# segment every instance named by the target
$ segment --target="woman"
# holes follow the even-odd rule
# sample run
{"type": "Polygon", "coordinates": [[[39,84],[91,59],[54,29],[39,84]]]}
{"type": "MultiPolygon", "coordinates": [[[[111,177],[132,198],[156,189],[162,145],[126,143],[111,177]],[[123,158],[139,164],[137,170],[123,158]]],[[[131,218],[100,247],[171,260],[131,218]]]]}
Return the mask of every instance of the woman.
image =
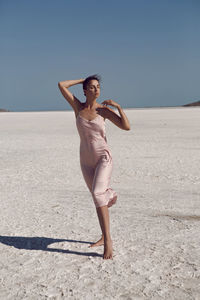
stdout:
{"type": "Polygon", "coordinates": [[[109,187],[110,180],[112,169],[112,158],[111,153],[108,147],[105,132],[105,119],[108,119],[121,129],[130,130],[130,125],[128,120],[120,105],[112,100],[104,100],[101,105],[96,101],[100,94],[100,79],[98,75],[93,75],[83,79],[62,81],[58,83],[59,88],[62,94],[72,107],[75,113],[77,127],[80,137],[80,162],[82,173],[88,188],[92,195],[95,204],[100,225],[102,232],[102,236],[100,240],[90,246],[92,247],[104,245],[104,250],[103,259],[112,259],[112,243],[110,234],[109,217],[108,207],[112,206],[117,201],[117,193],[109,187]],[[68,88],[77,84],[83,84],[83,90],[86,97],[86,102],[82,103],[70,92],[68,88]],[[117,108],[120,115],[119,116],[110,108],[106,105],[110,105],[117,108]]]}

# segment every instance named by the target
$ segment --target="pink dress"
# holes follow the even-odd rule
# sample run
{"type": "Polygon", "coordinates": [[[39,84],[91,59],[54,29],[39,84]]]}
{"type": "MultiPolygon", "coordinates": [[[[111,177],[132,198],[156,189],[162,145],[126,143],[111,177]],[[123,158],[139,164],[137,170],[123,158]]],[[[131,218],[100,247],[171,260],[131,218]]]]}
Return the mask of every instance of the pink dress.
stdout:
{"type": "Polygon", "coordinates": [[[108,147],[105,132],[105,125],[104,118],[98,114],[94,119],[90,121],[82,117],[79,112],[76,121],[76,125],[79,133],[80,139],[80,164],[83,176],[87,186],[92,195],[96,208],[106,206],[110,207],[116,202],[117,198],[117,194],[114,190],[109,187],[112,170],[112,158],[111,153],[108,147]]]}

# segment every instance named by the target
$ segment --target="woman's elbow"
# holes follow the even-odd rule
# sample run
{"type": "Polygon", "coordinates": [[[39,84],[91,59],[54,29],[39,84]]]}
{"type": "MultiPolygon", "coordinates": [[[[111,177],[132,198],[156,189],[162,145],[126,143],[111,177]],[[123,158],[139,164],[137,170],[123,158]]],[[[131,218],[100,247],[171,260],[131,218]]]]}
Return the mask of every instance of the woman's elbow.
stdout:
{"type": "Polygon", "coordinates": [[[124,130],[129,131],[131,129],[130,126],[129,127],[125,127],[124,130]]]}
{"type": "Polygon", "coordinates": [[[129,131],[131,128],[129,122],[127,124],[123,124],[125,125],[121,128],[124,130],[129,131]]]}
{"type": "Polygon", "coordinates": [[[121,126],[120,128],[123,130],[128,131],[131,129],[130,126],[121,126]]]}

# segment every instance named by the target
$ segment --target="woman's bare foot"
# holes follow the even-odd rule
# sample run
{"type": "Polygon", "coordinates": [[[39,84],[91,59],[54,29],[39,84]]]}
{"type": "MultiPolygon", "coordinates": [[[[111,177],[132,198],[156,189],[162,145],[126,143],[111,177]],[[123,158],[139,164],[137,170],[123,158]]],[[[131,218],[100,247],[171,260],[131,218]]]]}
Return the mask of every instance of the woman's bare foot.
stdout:
{"type": "Polygon", "coordinates": [[[112,243],[111,239],[107,240],[105,238],[104,249],[103,259],[112,259],[113,250],[112,247],[112,243]]]}
{"type": "Polygon", "coordinates": [[[91,244],[90,247],[94,247],[104,245],[104,237],[102,236],[100,240],[99,240],[95,243],[91,244]]]}

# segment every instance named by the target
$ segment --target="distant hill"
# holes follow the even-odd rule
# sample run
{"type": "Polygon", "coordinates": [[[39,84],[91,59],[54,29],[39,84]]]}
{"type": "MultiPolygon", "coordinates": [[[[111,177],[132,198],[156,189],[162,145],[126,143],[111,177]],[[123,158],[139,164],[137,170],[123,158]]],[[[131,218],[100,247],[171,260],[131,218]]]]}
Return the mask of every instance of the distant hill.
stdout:
{"type": "Polygon", "coordinates": [[[200,101],[196,101],[198,102],[195,102],[183,105],[184,107],[189,106],[200,106],[200,101]]]}
{"type": "Polygon", "coordinates": [[[0,112],[10,112],[8,110],[4,109],[0,109],[0,112]]]}

